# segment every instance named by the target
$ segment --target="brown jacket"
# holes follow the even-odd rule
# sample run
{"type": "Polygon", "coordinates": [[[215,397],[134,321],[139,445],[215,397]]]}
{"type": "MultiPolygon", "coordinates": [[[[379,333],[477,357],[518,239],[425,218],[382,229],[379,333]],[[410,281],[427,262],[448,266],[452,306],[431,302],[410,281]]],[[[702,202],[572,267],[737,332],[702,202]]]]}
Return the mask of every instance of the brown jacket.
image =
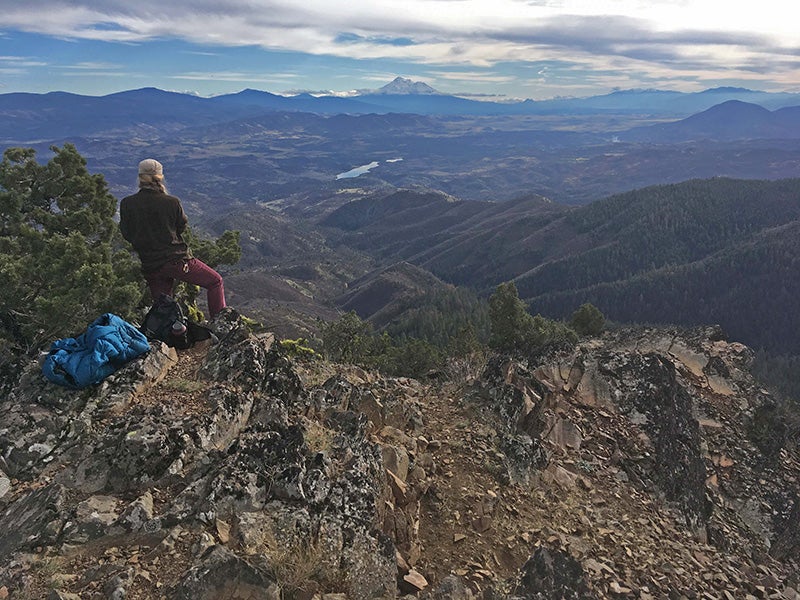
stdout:
{"type": "Polygon", "coordinates": [[[190,258],[188,248],[181,236],[187,225],[187,218],[177,197],[145,188],[135,194],[123,198],[120,204],[120,229],[124,238],[132,244],[140,259],[143,273],[153,272],[168,263],[190,258]]]}

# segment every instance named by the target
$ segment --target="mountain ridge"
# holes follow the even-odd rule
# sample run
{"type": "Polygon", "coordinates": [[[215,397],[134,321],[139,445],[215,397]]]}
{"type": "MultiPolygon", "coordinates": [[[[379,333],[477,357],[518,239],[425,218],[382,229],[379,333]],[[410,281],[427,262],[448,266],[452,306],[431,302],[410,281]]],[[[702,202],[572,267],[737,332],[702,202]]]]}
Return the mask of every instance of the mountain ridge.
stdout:
{"type": "Polygon", "coordinates": [[[673,143],[707,139],[728,141],[740,139],[776,139],[795,138],[800,136],[800,107],[786,107],[771,111],[759,105],[738,100],[728,100],[704,111],[690,116],[679,121],[635,128],[619,135],[621,139],[635,141],[648,141],[660,143],[673,143]]]}
{"type": "MultiPolygon", "coordinates": [[[[595,110],[642,111],[686,116],[707,109],[716,104],[732,99],[761,104],[771,109],[800,105],[800,94],[760,92],[736,88],[720,88],[690,93],[661,90],[624,90],[594,97],[511,102],[476,101],[440,92],[424,83],[399,77],[377,90],[364,90],[355,96],[347,97],[301,94],[286,96],[253,89],[246,89],[239,92],[205,97],[148,87],[118,92],[102,96],[90,96],[64,92],[51,92],[44,94],[16,92],[0,94],[0,111],[23,99],[26,106],[45,106],[51,110],[57,108],[53,101],[68,101],[72,105],[90,103],[94,106],[102,106],[103,102],[115,102],[133,98],[157,102],[159,109],[167,108],[162,101],[172,99],[178,106],[213,107],[236,111],[232,118],[238,118],[248,113],[241,111],[248,106],[272,110],[287,110],[328,114],[342,112],[361,114],[372,112],[416,112],[447,115],[470,114],[502,115],[551,113],[557,110],[566,114],[595,110]]],[[[125,110],[132,111],[135,106],[127,106],[125,110]]]]}
{"type": "MultiPolygon", "coordinates": [[[[390,219],[362,222],[350,229],[344,228],[336,239],[384,260],[405,260],[425,268],[446,281],[488,293],[501,282],[514,280],[522,298],[530,303],[533,311],[564,319],[581,304],[590,301],[614,321],[675,322],[691,325],[714,320],[737,339],[778,352],[800,352],[800,345],[791,333],[799,324],[791,307],[795,280],[790,274],[797,250],[792,225],[800,220],[800,180],[748,181],[722,178],[651,187],[610,197],[583,207],[568,208],[539,201],[485,205],[469,214],[451,210],[448,222],[438,219],[442,205],[431,202],[429,212],[405,213],[402,226],[390,219]],[[725,291],[744,275],[764,285],[751,287],[745,303],[725,291]],[[697,276],[683,281],[680,275],[691,264],[697,276]],[[724,257],[723,261],[697,262],[714,255],[724,257]],[[652,301],[636,301],[645,291],[652,301]],[[769,311],[760,311],[761,304],[771,306],[769,311]]],[[[336,210],[340,218],[356,206],[336,210]]],[[[744,280],[734,288],[749,285],[744,280]]]]}
{"type": "Polygon", "coordinates": [[[583,340],[574,350],[548,355],[530,363],[499,354],[465,379],[421,381],[292,355],[271,333],[249,334],[237,314],[229,313],[213,325],[220,343],[177,353],[164,345],[125,366],[99,386],[79,391],[63,390],[44,380],[36,361],[24,361],[0,403],[6,425],[0,435],[0,527],[0,577],[8,597],[126,596],[142,600],[346,596],[355,600],[414,596],[424,599],[606,598],[637,593],[643,599],[685,594],[797,597],[800,512],[796,487],[800,466],[796,436],[800,423],[797,410],[780,404],[747,371],[753,353],[746,346],[726,341],[717,329],[626,328],[583,340]]]}
{"type": "MultiPolygon", "coordinates": [[[[168,168],[171,187],[183,198],[192,198],[194,211],[218,213],[241,203],[283,201],[301,194],[349,188],[356,180],[335,179],[352,168],[377,162],[380,166],[357,177],[358,187],[438,189],[453,196],[471,200],[509,200],[532,191],[564,204],[581,204],[633,188],[715,176],[773,179],[795,176],[794,159],[800,155],[800,127],[785,124],[800,121],[797,109],[778,109],[762,127],[731,115],[717,119],[718,136],[690,124],[708,117],[691,111],[686,122],[665,123],[679,117],[654,104],[655,117],[620,103],[616,109],[600,105],[575,112],[537,103],[545,112],[482,114],[487,104],[438,94],[379,95],[347,99],[304,96],[295,99],[253,90],[223,97],[203,98],[144,88],[106,97],[0,95],[0,139],[6,146],[30,146],[45,154],[53,144],[74,143],[84,152],[91,167],[107,175],[113,195],[121,197],[130,193],[131,165],[147,155],[157,155],[168,168]],[[661,129],[648,130],[645,141],[637,141],[635,125],[663,122],[661,129]],[[392,108],[372,102],[399,103],[392,108]]],[[[726,91],[710,95],[722,102],[726,91]]],[[[617,97],[639,95],[618,93],[617,97]]]]}

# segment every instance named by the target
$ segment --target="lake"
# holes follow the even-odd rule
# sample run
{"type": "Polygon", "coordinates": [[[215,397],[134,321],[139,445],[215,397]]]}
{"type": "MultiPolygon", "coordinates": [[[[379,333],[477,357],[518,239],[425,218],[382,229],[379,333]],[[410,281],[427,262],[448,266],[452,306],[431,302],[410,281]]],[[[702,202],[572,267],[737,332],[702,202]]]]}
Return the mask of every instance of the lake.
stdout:
{"type": "MultiPolygon", "coordinates": [[[[377,161],[373,161],[368,164],[357,167],[345,172],[336,175],[335,180],[357,177],[368,172],[381,164],[377,161]]],[[[401,158],[395,158],[386,160],[387,163],[394,163],[404,160],[401,158]]]]}

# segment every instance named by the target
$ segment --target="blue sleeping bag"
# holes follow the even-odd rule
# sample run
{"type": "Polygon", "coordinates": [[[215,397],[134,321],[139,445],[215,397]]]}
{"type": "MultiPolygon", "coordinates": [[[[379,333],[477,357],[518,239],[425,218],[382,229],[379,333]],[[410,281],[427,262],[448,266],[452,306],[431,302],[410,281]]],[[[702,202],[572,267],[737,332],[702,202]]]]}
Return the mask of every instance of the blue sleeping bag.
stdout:
{"type": "Polygon", "coordinates": [[[75,338],[65,338],[53,342],[42,368],[44,374],[51,382],[74,389],[79,389],[99,382],[129,361],[147,352],[150,348],[146,337],[132,325],[114,314],[106,313],[93,322],[84,333],[75,338]]]}

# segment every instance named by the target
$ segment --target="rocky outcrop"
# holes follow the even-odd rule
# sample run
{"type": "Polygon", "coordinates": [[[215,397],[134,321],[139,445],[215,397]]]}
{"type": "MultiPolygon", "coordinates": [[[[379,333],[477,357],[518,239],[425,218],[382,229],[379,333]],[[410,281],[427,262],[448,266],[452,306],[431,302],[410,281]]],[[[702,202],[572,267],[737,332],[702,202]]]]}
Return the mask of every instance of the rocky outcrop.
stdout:
{"type": "Polygon", "coordinates": [[[417,382],[380,381],[380,391],[334,379],[318,388],[304,389],[295,370],[271,335],[251,336],[232,312],[217,327],[218,343],[203,356],[184,353],[178,362],[196,360],[195,368],[166,387],[161,379],[178,358],[161,348],[130,364],[100,386],[74,393],[45,382],[32,363],[1,408],[7,416],[0,436],[5,486],[0,522],[7,534],[0,543],[0,578],[12,590],[37,584],[36,577],[18,558],[30,551],[76,569],[89,558],[113,548],[117,560],[106,560],[107,572],[66,582],[61,591],[90,597],[117,577],[121,595],[128,589],[139,597],[266,598],[343,591],[351,598],[395,597],[398,583],[398,547],[407,565],[419,551],[414,532],[418,494],[406,447],[416,451],[416,441],[401,432],[409,429],[406,403],[399,409],[391,398],[417,382]],[[151,574],[164,560],[176,565],[157,579],[151,574]],[[381,446],[371,439],[377,434],[394,440],[381,446]],[[390,422],[400,427],[390,434],[390,422]]]}
{"type": "Polygon", "coordinates": [[[76,393],[45,382],[34,363],[26,367],[0,405],[0,544],[0,597],[25,589],[30,597],[135,598],[302,598],[322,600],[394,598],[406,595],[445,599],[661,597],[794,597],[800,554],[800,508],[797,497],[800,474],[796,430],[779,403],[748,375],[749,349],[724,340],[717,330],[630,329],[613,332],[532,364],[493,358],[482,377],[468,388],[382,376],[352,366],[294,363],[269,334],[251,335],[233,310],[225,312],[216,326],[217,345],[176,354],[163,347],[121,369],[102,384],[76,393]]]}
{"type": "MultiPolygon", "coordinates": [[[[533,458],[507,462],[511,481],[558,488],[570,496],[582,488],[594,496],[614,490],[612,497],[645,495],[663,503],[672,527],[685,528],[699,548],[713,546],[731,561],[725,589],[754,594],[757,588],[746,580],[762,568],[776,592],[781,587],[767,554],[780,559],[789,574],[800,558],[797,497],[800,466],[797,446],[775,400],[751,378],[747,369],[753,354],[743,345],[724,341],[717,328],[695,330],[633,329],[618,331],[582,343],[572,352],[551,357],[532,368],[514,361],[492,366],[480,385],[472,392],[472,400],[491,411],[499,430],[525,440],[528,448],[538,448],[533,458]]],[[[623,555],[614,567],[606,567],[605,557],[587,554],[586,543],[575,541],[570,553],[610,580],[598,590],[604,593],[656,588],[648,577],[619,578],[619,569],[637,570],[623,555]]],[[[538,557],[538,573],[548,562],[552,552],[538,557]]],[[[784,583],[791,592],[796,583],[791,576],[784,583]]],[[[652,518],[636,517],[649,528],[652,518]]],[[[560,534],[550,536],[550,542],[566,539],[560,534]]],[[[578,511],[590,520],[591,509],[578,511]]],[[[553,597],[583,597],[565,593],[553,597]]],[[[655,530],[667,536],[660,524],[655,530]]],[[[522,597],[540,597],[526,592],[522,597]]],[[[621,522],[614,518],[615,530],[621,522]]]]}
{"type": "Polygon", "coordinates": [[[523,566],[512,592],[512,598],[539,600],[558,598],[566,600],[591,600],[597,597],[591,592],[581,564],[567,553],[539,548],[523,566]]]}

